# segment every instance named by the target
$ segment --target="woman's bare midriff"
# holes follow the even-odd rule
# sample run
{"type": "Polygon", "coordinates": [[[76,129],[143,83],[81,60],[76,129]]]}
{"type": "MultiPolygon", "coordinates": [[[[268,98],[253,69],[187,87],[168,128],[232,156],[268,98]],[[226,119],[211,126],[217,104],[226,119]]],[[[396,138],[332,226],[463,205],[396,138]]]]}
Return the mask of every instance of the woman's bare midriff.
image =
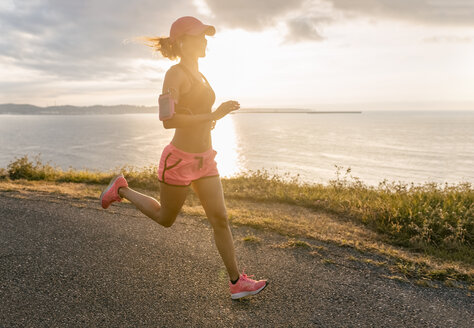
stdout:
{"type": "MultiPolygon", "coordinates": [[[[182,128],[176,128],[174,136],[171,142],[174,146],[186,152],[195,153],[201,153],[206,151],[211,148],[212,148],[211,131],[212,122],[207,122],[196,125],[190,127],[182,128]]],[[[192,86],[188,79],[185,79],[184,85],[182,90],[179,91],[183,94],[189,92],[192,86]]],[[[195,114],[209,113],[213,110],[209,109],[210,110],[197,110],[195,114]]],[[[199,74],[195,74],[196,79],[201,80],[202,78],[199,74]]]]}
{"type": "Polygon", "coordinates": [[[183,128],[176,128],[174,136],[171,142],[174,146],[186,152],[195,153],[201,153],[206,151],[212,147],[211,132],[211,122],[207,123],[203,123],[191,127],[183,128]]]}

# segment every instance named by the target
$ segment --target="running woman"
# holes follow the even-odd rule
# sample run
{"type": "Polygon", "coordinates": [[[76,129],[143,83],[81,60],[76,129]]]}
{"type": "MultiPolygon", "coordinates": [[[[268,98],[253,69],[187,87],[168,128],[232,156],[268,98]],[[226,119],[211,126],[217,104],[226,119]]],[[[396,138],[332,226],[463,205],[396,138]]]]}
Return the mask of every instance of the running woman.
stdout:
{"type": "MultiPolygon", "coordinates": [[[[101,206],[106,209],[114,202],[121,202],[124,197],[135,205],[141,212],[164,227],[171,227],[184,204],[190,185],[198,196],[213,229],[215,242],[228,273],[231,298],[235,299],[259,293],[267,286],[267,280],[254,280],[238,269],[234,248],[232,235],[229,224],[220,177],[215,159],[217,152],[212,148],[211,133],[216,121],[233,111],[240,109],[238,101],[229,101],[222,103],[213,113],[212,108],[215,101],[215,94],[208,81],[198,69],[198,57],[204,57],[207,44],[206,35],[212,36],[216,33],[214,26],[204,24],[193,16],[185,16],[178,19],[171,25],[169,37],[144,38],[151,42],[155,51],[160,51],[163,56],[172,60],[180,58],[179,63],[171,66],[165,75],[161,94],[169,93],[176,103],[174,115],[167,119],[163,118],[163,126],[167,129],[175,129],[174,137],[162,151],[157,177],[160,182],[160,204],[156,199],[129,188],[126,180],[122,174],[115,176],[100,197],[101,206]]],[[[160,111],[166,109],[160,107],[160,111]]]]}

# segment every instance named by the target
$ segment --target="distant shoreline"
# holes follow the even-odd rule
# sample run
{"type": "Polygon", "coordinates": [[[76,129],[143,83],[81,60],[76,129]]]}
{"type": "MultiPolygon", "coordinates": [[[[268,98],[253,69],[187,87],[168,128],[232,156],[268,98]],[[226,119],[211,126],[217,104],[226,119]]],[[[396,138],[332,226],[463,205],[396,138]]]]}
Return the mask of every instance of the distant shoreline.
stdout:
{"type": "MultiPolygon", "coordinates": [[[[69,105],[41,107],[29,104],[23,104],[5,103],[0,105],[0,115],[102,115],[133,114],[157,114],[159,110],[157,106],[141,106],[121,104],[122,105],[109,105],[75,106],[69,105]]],[[[269,114],[358,114],[369,112],[437,112],[464,113],[473,112],[474,108],[467,110],[445,109],[440,109],[435,106],[431,109],[427,108],[421,109],[407,105],[402,106],[397,109],[392,106],[387,107],[382,104],[376,108],[372,105],[363,106],[354,109],[350,108],[344,108],[321,104],[312,106],[296,108],[286,107],[244,107],[230,114],[250,114],[252,113],[269,114]]]]}
{"type": "MultiPolygon", "coordinates": [[[[90,106],[72,106],[68,105],[64,106],[54,106],[42,107],[26,104],[0,104],[0,115],[86,115],[102,115],[131,114],[153,114],[158,113],[158,106],[140,106],[126,105],[104,106],[100,105],[90,106]]],[[[273,114],[277,113],[306,114],[355,114],[363,113],[360,111],[343,111],[339,110],[331,111],[319,111],[310,109],[296,108],[242,108],[236,112],[232,112],[232,114],[262,113],[273,114]]]]}
{"type": "MultiPolygon", "coordinates": [[[[130,114],[157,114],[159,110],[157,106],[114,105],[106,106],[102,105],[86,106],[72,106],[70,105],[41,107],[28,104],[19,104],[8,103],[4,104],[0,104],[0,115],[80,115],[107,115],[130,114]]],[[[326,106],[322,105],[309,108],[278,108],[264,107],[258,108],[254,107],[246,108],[242,108],[230,114],[252,114],[256,113],[261,114],[360,114],[367,112],[439,112],[462,113],[473,112],[474,110],[465,110],[433,109],[431,110],[409,109],[410,107],[403,109],[387,109],[382,106],[376,110],[370,107],[359,110],[355,110],[337,109],[331,110],[326,106]],[[326,110],[319,110],[315,108],[323,108],[326,110]]]]}

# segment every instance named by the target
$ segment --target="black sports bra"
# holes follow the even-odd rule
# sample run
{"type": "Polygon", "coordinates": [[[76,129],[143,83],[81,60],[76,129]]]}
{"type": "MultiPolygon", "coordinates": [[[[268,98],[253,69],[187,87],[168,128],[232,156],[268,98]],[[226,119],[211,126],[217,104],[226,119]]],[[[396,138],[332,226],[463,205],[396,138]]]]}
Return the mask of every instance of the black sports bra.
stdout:
{"type": "Polygon", "coordinates": [[[176,112],[182,114],[196,114],[209,113],[212,111],[212,107],[215,101],[215,94],[212,88],[203,74],[200,71],[199,73],[204,79],[204,81],[200,81],[190,72],[188,68],[181,64],[176,64],[191,78],[191,86],[190,90],[184,93],[179,95],[178,102],[176,106],[176,112]]]}

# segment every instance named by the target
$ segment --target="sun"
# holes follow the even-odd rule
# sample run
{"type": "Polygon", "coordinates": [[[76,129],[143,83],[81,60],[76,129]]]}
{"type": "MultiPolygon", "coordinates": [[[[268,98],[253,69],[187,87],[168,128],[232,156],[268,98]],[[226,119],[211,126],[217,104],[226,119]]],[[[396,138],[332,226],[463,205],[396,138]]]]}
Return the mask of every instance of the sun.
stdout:
{"type": "Polygon", "coordinates": [[[256,93],[265,92],[266,79],[275,69],[271,64],[272,53],[277,43],[276,38],[273,31],[268,31],[259,33],[255,32],[249,32],[239,29],[231,30],[218,30],[215,36],[207,37],[208,42],[205,57],[199,59],[199,69],[206,77],[216,93],[216,105],[227,100],[238,100],[242,107],[248,107],[247,99],[261,97],[256,93]]]}

